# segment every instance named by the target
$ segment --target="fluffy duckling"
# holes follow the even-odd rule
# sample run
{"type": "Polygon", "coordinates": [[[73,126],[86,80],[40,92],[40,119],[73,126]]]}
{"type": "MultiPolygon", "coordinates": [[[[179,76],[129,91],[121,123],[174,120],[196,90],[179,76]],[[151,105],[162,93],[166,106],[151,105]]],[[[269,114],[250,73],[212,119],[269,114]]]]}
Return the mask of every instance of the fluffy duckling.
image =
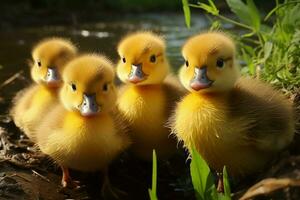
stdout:
{"type": "Polygon", "coordinates": [[[11,113],[13,119],[15,123],[30,139],[34,140],[33,130],[40,122],[43,117],[52,107],[57,101],[57,91],[61,84],[61,79],[60,75],[66,63],[76,55],[77,49],[70,41],[60,38],[51,38],[40,41],[33,49],[32,54],[33,64],[31,67],[31,76],[35,83],[30,86],[16,95],[11,113]]]}
{"type": "Polygon", "coordinates": [[[260,171],[277,153],[289,145],[292,140],[295,130],[294,116],[292,103],[287,100],[284,96],[267,84],[255,79],[240,77],[238,68],[235,62],[235,46],[233,42],[229,37],[222,33],[216,32],[208,32],[193,37],[188,40],[183,47],[182,53],[185,60],[185,65],[181,67],[179,76],[181,82],[190,93],[188,94],[178,103],[173,121],[173,131],[189,150],[194,145],[196,149],[205,159],[212,168],[220,172],[225,164],[231,176],[243,176],[260,171]]]}
{"type": "Polygon", "coordinates": [[[166,78],[169,72],[169,64],[166,57],[164,40],[159,36],[150,32],[137,32],[126,37],[118,44],[118,52],[121,58],[117,66],[117,74],[121,81],[126,84],[120,88],[118,103],[118,107],[124,118],[130,125],[129,131],[133,141],[132,150],[135,155],[145,160],[152,160],[152,150],[155,149],[159,158],[170,156],[176,149],[176,144],[174,138],[169,137],[171,130],[164,125],[168,118],[176,100],[178,100],[182,92],[180,84],[176,84],[176,79],[170,76],[166,78]]]}
{"type": "MultiPolygon", "coordinates": [[[[115,110],[117,94],[114,82],[115,73],[111,62],[101,55],[86,54],[74,59],[66,67],[63,73],[63,85],[60,91],[60,99],[62,103],[57,105],[47,116],[47,120],[44,120],[38,128],[36,133],[38,146],[40,147],[41,151],[53,158],[61,167],[63,172],[62,185],[65,187],[69,185],[73,186],[74,183],[69,175],[68,168],[83,171],[92,171],[101,170],[107,173],[107,167],[112,160],[129,146],[130,142],[119,119],[115,110]]],[[[105,184],[109,181],[106,177],[105,184]]]]}

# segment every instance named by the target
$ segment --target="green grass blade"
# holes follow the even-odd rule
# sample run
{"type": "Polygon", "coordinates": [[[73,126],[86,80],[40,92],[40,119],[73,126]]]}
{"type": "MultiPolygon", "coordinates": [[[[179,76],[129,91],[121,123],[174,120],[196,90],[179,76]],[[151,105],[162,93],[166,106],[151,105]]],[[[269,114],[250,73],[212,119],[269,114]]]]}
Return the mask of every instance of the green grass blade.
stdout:
{"type": "Polygon", "coordinates": [[[153,157],[152,174],[152,188],[150,189],[148,189],[150,200],[158,200],[157,195],[157,158],[155,150],[153,150],[153,157]]]}
{"type": "Polygon", "coordinates": [[[152,189],[155,194],[156,194],[157,186],[157,161],[156,152],[157,151],[153,150],[153,167],[152,171],[153,169],[152,174],[152,189]]]}
{"type": "Polygon", "coordinates": [[[189,5],[188,0],[182,0],[183,9],[185,18],[185,21],[187,28],[190,28],[191,20],[191,14],[189,5]]]}

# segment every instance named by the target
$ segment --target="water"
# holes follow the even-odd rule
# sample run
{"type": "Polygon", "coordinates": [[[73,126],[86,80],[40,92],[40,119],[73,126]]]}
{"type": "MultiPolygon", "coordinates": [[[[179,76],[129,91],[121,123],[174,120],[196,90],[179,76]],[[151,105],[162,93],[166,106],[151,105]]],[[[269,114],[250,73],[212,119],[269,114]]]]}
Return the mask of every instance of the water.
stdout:
{"type": "Polygon", "coordinates": [[[31,59],[30,52],[35,43],[41,39],[46,37],[57,36],[70,38],[79,48],[81,52],[94,52],[103,53],[116,62],[118,58],[116,51],[116,46],[121,38],[128,33],[140,30],[151,30],[163,34],[167,41],[167,54],[172,65],[175,71],[183,62],[180,53],[180,49],[185,40],[190,36],[207,28],[208,22],[204,16],[193,16],[193,27],[189,30],[186,28],[183,15],[177,14],[173,14],[153,15],[134,15],[115,17],[109,20],[107,19],[92,23],[82,24],[74,26],[42,26],[5,31],[0,31],[0,65],[3,67],[0,70],[0,84],[9,77],[22,69],[28,74],[27,59],[31,59]]]}

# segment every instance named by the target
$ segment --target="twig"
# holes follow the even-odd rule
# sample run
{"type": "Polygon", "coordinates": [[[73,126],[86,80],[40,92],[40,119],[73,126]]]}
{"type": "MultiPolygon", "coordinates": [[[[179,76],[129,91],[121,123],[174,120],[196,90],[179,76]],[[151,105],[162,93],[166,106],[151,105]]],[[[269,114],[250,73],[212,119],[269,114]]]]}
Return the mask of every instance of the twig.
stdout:
{"type": "Polygon", "coordinates": [[[240,199],[241,200],[245,200],[252,199],[257,196],[269,194],[277,190],[286,188],[291,187],[300,187],[300,180],[298,179],[282,178],[278,179],[274,178],[268,178],[261,181],[250,188],[240,199]]]}
{"type": "Polygon", "coordinates": [[[11,83],[16,79],[20,77],[23,73],[23,70],[22,70],[18,72],[13,75],[5,81],[0,85],[0,89],[11,83]]]}
{"type": "Polygon", "coordinates": [[[1,126],[0,128],[0,142],[2,143],[3,151],[4,149],[4,154],[7,154],[7,151],[10,150],[9,144],[11,144],[8,140],[5,135],[5,132],[3,128],[1,126]]]}
{"type": "Polygon", "coordinates": [[[13,174],[9,177],[14,177],[15,176],[21,178],[27,182],[31,182],[31,181],[27,179],[27,178],[15,173],[16,174],[13,174]]]}
{"type": "Polygon", "coordinates": [[[33,174],[48,182],[50,183],[50,180],[36,171],[32,169],[31,172],[32,170],[33,174]]]}

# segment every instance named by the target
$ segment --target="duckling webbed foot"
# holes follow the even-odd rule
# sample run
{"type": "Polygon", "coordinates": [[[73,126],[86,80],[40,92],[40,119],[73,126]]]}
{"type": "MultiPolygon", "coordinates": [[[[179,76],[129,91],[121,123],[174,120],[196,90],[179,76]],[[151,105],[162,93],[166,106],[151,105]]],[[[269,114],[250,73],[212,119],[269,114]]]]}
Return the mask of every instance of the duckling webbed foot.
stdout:
{"type": "Polygon", "coordinates": [[[67,188],[79,189],[80,187],[80,182],[78,181],[74,181],[71,177],[69,173],[69,172],[68,168],[61,166],[62,171],[63,173],[61,182],[62,186],[62,187],[66,188],[69,187],[67,188]]]}

